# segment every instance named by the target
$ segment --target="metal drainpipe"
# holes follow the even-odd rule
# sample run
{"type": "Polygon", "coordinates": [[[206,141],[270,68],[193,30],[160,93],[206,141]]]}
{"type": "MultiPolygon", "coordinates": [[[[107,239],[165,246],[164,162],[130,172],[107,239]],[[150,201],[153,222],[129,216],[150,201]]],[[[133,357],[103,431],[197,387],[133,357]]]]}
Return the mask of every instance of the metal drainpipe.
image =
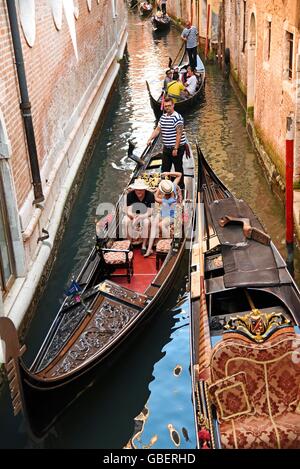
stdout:
{"type": "Polygon", "coordinates": [[[31,109],[31,104],[29,100],[28,90],[21,42],[19,31],[15,0],[6,0],[10,25],[16,65],[19,87],[21,98],[20,106],[24,122],[27,143],[28,149],[34,194],[35,199],[32,203],[37,204],[44,200],[38,159],[35,139],[31,109]]]}

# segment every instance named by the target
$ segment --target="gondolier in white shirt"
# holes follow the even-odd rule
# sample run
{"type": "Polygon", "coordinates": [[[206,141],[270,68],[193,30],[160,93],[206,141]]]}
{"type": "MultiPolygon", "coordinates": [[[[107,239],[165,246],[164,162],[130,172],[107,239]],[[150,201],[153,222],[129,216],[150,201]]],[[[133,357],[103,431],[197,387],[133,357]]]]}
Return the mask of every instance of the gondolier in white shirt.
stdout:
{"type": "Polygon", "coordinates": [[[189,19],[186,23],[186,28],[184,28],[183,33],[182,31],[181,37],[186,43],[186,48],[189,58],[189,63],[193,70],[194,68],[195,70],[197,63],[197,54],[198,40],[199,42],[198,35],[198,31],[196,27],[192,25],[189,19]]]}
{"type": "MultiPolygon", "coordinates": [[[[175,171],[183,174],[183,156],[185,151],[186,139],[184,128],[184,122],[182,116],[174,110],[174,102],[170,97],[166,97],[164,103],[164,110],[165,112],[161,117],[157,126],[151,135],[147,143],[150,145],[153,139],[161,133],[163,144],[163,154],[161,172],[170,172],[173,163],[175,171]]],[[[181,178],[179,185],[182,190],[184,187],[184,178],[181,178]]]]}

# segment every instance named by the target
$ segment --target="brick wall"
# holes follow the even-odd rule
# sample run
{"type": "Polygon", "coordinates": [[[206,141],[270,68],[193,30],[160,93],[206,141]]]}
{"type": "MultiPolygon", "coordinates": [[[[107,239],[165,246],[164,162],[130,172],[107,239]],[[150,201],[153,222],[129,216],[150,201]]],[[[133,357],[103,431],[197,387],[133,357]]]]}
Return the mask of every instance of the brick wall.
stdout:
{"type": "MultiPolygon", "coordinates": [[[[39,0],[35,3],[36,25],[36,36],[34,46],[29,48],[20,26],[21,37],[29,92],[31,104],[38,156],[41,168],[53,150],[65,136],[64,131],[80,100],[86,91],[94,76],[98,72],[115,40],[114,29],[112,17],[112,0],[93,1],[90,13],[88,9],[86,0],[78,0],[79,16],[75,21],[78,52],[78,62],[76,58],[65,14],[63,16],[61,31],[56,30],[51,11],[51,2],[47,0],[39,0]]],[[[12,144],[12,165],[16,188],[19,208],[23,204],[31,188],[31,179],[24,136],[22,120],[19,108],[18,92],[15,68],[13,63],[11,39],[5,1],[0,0],[0,68],[1,72],[0,105],[4,115],[8,133],[12,144]]],[[[116,0],[119,26],[124,19],[124,4],[123,0],[116,0]]]]}
{"type": "Polygon", "coordinates": [[[243,49],[243,0],[226,0],[226,47],[229,47],[231,54],[231,72],[245,94],[251,95],[249,73],[251,69],[249,48],[251,40],[251,31],[250,24],[252,14],[255,19],[255,31],[252,39],[255,43],[255,77],[254,124],[259,136],[264,143],[269,155],[281,173],[284,174],[286,117],[295,110],[295,67],[299,36],[298,24],[299,20],[298,7],[299,2],[295,0],[288,0],[284,2],[280,0],[247,0],[246,21],[246,35],[247,41],[244,53],[243,49]],[[289,80],[287,74],[287,47],[286,30],[294,33],[294,66],[293,79],[289,80]],[[271,21],[271,38],[270,59],[267,53],[268,43],[267,22],[271,21]]]}
{"type": "MultiPolygon", "coordinates": [[[[4,315],[13,315],[16,323],[20,322],[28,307],[44,267],[50,255],[66,202],[76,175],[85,157],[85,151],[103,110],[119,69],[118,61],[122,55],[126,44],[127,5],[123,0],[63,0],[69,14],[63,9],[61,27],[54,23],[51,0],[35,0],[35,19],[31,26],[31,31],[35,28],[35,41],[30,48],[24,34],[22,22],[18,11],[19,29],[21,39],[39,163],[45,201],[40,207],[34,206],[31,174],[22,117],[19,106],[20,98],[6,0],[0,0],[0,143],[12,148],[8,159],[0,162],[0,175],[2,179],[8,173],[10,181],[5,187],[6,204],[14,216],[14,227],[8,219],[14,242],[15,277],[21,277],[10,288],[10,294],[6,296],[4,303],[4,315]],[[48,245],[44,245],[40,239],[45,229],[49,232],[48,245]],[[75,20],[75,5],[79,14],[75,20]],[[6,141],[2,143],[3,137],[5,132],[6,141]],[[87,8],[90,2],[92,11],[87,8]]],[[[25,13],[31,13],[29,7],[25,13]]]]}
{"type": "Polygon", "coordinates": [[[18,200],[20,204],[25,198],[31,186],[30,181],[30,175],[25,144],[23,126],[19,105],[19,95],[13,58],[11,38],[5,1],[1,0],[0,3],[0,107],[4,118],[9,140],[10,140],[12,149],[12,160],[11,160],[17,192],[18,200]]]}

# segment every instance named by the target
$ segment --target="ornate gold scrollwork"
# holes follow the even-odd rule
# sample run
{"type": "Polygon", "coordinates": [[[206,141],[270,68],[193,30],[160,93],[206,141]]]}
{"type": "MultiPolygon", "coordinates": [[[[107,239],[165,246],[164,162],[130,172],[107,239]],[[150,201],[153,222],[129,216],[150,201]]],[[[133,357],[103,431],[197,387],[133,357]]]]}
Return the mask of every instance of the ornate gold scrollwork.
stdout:
{"type": "Polygon", "coordinates": [[[242,316],[231,317],[223,328],[228,332],[239,332],[245,334],[249,338],[257,343],[261,343],[268,339],[268,337],[281,327],[285,327],[291,324],[291,321],[282,313],[263,313],[259,310],[254,308],[249,314],[242,316]]]}

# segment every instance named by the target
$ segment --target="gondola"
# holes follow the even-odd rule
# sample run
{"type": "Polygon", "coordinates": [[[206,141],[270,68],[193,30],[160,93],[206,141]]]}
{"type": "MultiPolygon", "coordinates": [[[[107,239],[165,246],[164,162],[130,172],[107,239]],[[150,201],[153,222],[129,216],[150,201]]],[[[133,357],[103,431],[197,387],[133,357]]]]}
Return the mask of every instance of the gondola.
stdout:
{"type": "MultiPolygon", "coordinates": [[[[24,347],[19,346],[17,333],[12,322],[9,318],[0,317],[0,336],[6,343],[6,367],[13,401],[14,413],[23,410],[33,434],[39,436],[45,433],[65,407],[89,384],[95,373],[110,367],[113,361],[160,308],[175,279],[180,261],[184,253],[186,241],[190,235],[195,200],[193,158],[192,154],[184,160],[185,197],[182,204],[177,205],[174,230],[169,239],[159,240],[156,246],[156,256],[144,258],[139,247],[135,246],[121,234],[121,220],[129,186],[127,186],[119,199],[115,210],[99,220],[97,224],[97,242],[74,283],[75,294],[66,298],[56,316],[44,341],[29,369],[22,358],[24,347]]],[[[160,179],[159,175],[162,155],[162,145],[160,135],[150,148],[149,145],[140,157],[130,151],[130,156],[137,164],[130,181],[129,185],[137,178],[142,178],[151,190],[155,191],[160,179]]]]}
{"type": "Polygon", "coordinates": [[[161,11],[157,11],[152,17],[152,23],[154,32],[155,31],[165,31],[169,29],[171,24],[171,20],[168,14],[163,15],[163,14],[161,11]]]}
{"type": "MultiPolygon", "coordinates": [[[[203,63],[199,55],[197,55],[197,66],[195,70],[195,73],[198,80],[198,86],[196,91],[194,95],[184,100],[175,103],[175,110],[181,114],[183,114],[190,111],[193,106],[200,101],[202,96],[205,82],[205,68],[203,63]]],[[[159,118],[163,112],[162,105],[162,101],[164,93],[163,90],[161,94],[157,100],[152,95],[148,81],[146,81],[146,84],[149,96],[151,106],[154,112],[156,117],[159,118]]],[[[181,57],[178,63],[179,71],[185,70],[188,64],[187,55],[185,50],[183,50],[181,57]]]]}
{"type": "Polygon", "coordinates": [[[140,3],[140,15],[143,17],[147,17],[152,12],[153,8],[153,7],[150,3],[145,1],[140,3]]]}
{"type": "Polygon", "coordinates": [[[255,215],[244,201],[235,198],[215,174],[199,149],[198,208],[195,215],[196,234],[191,248],[190,281],[191,333],[191,363],[193,390],[193,400],[199,448],[251,449],[300,448],[300,337],[299,333],[300,311],[300,293],[281,256],[255,215]]]}

